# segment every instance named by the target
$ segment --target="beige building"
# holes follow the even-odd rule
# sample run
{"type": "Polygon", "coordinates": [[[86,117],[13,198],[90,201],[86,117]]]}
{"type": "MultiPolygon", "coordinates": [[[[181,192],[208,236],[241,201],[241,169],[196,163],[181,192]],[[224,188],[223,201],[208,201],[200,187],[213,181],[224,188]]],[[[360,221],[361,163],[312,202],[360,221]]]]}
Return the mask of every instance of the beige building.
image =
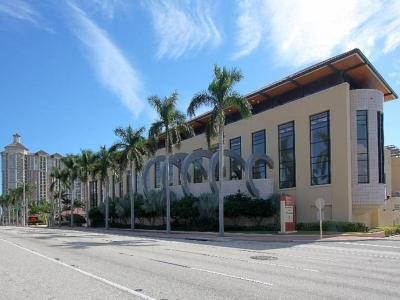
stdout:
{"type": "MultiPolygon", "coordinates": [[[[399,223],[398,193],[400,189],[400,158],[391,156],[389,149],[385,151],[383,120],[385,102],[397,99],[397,95],[359,49],[355,49],[310,67],[246,95],[253,108],[253,116],[244,121],[234,109],[228,109],[224,141],[225,148],[241,156],[245,162],[252,161],[251,168],[246,170],[233,162],[230,157],[225,158],[225,175],[224,188],[225,194],[234,193],[239,190],[246,193],[251,192],[250,182],[264,199],[277,192],[292,195],[296,198],[297,222],[312,222],[318,219],[315,200],[320,197],[325,198],[324,220],[363,222],[370,226],[399,223]],[[266,161],[253,161],[257,155],[265,154],[273,161],[273,168],[268,167],[266,161]]],[[[183,141],[179,149],[175,149],[175,158],[182,154],[183,164],[171,168],[172,190],[179,196],[189,192],[195,195],[212,192],[210,170],[206,176],[211,155],[204,150],[204,157],[191,162],[189,169],[182,166],[193,157],[195,150],[208,149],[204,132],[209,112],[190,121],[197,135],[183,141]],[[186,171],[191,178],[185,192],[182,181],[186,178],[186,171]]],[[[133,186],[134,191],[143,192],[144,184],[150,189],[159,189],[162,185],[162,160],[152,158],[148,160],[148,176],[144,179],[141,174],[136,174],[133,186]]],[[[122,195],[128,191],[129,178],[127,174],[119,184],[110,184],[108,195],[122,195]]],[[[98,183],[91,182],[91,204],[100,203],[98,183]]],[[[155,157],[165,154],[165,149],[161,147],[155,157]]]]}
{"type": "MultiPolygon", "coordinates": [[[[396,94],[361,52],[356,49],[310,67],[247,95],[247,99],[253,106],[253,117],[243,121],[235,110],[228,110],[224,144],[226,148],[235,148],[245,160],[252,154],[258,151],[264,151],[274,161],[274,168],[270,169],[262,162],[253,166],[253,175],[261,189],[272,184],[274,192],[293,195],[296,199],[297,222],[317,221],[318,216],[314,203],[319,196],[325,199],[324,219],[339,221],[361,221],[370,226],[392,223],[393,217],[380,213],[388,204],[388,197],[392,194],[386,188],[387,178],[392,177],[385,168],[385,154],[383,134],[383,120],[384,102],[396,99],[396,94]]],[[[197,135],[182,142],[179,152],[190,154],[194,149],[207,149],[204,131],[208,113],[191,120],[191,124],[195,129],[197,135]]],[[[225,186],[233,192],[239,189],[247,193],[243,180],[238,179],[228,158],[226,158],[225,186]]],[[[197,180],[200,189],[195,189],[196,175],[193,166],[189,173],[193,178],[191,183],[193,192],[211,192],[203,178],[197,180]]],[[[153,188],[159,187],[160,177],[159,165],[155,164],[150,171],[149,186],[153,188]]],[[[179,192],[179,179],[177,170],[174,166],[173,185],[172,190],[179,192]]],[[[391,168],[395,175],[400,170],[395,162],[391,168]]],[[[207,170],[207,158],[200,161],[207,170]]],[[[159,149],[156,155],[165,154],[165,149],[159,149]]]]}
{"type": "MultiPolygon", "coordinates": [[[[32,196],[28,197],[37,202],[42,200],[49,201],[51,196],[50,190],[51,180],[50,174],[53,167],[61,167],[62,169],[61,155],[57,153],[50,155],[46,152],[42,150],[32,153],[22,144],[20,135],[14,133],[12,143],[6,146],[3,152],[1,152],[2,164],[2,193],[7,194],[9,190],[23,185],[23,182],[31,184],[34,188],[32,196]]],[[[71,191],[74,200],[81,200],[81,184],[77,179],[71,191]]]]}

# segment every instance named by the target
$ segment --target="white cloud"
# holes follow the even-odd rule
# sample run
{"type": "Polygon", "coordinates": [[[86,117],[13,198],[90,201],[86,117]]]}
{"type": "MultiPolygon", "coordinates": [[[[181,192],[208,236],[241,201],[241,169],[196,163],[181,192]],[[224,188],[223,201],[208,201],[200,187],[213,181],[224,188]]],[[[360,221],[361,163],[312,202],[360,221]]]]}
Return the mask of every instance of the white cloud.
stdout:
{"type": "Polygon", "coordinates": [[[21,0],[2,0],[0,3],[0,16],[2,15],[22,21],[30,23],[40,28],[50,30],[44,26],[42,21],[43,21],[41,16],[38,11],[31,6],[28,2],[21,0]]]}
{"type": "Polygon", "coordinates": [[[133,68],[117,46],[112,42],[107,33],[103,30],[92,20],[87,16],[85,12],[73,4],[69,3],[72,10],[74,33],[87,49],[89,53],[89,57],[94,68],[101,83],[109,89],[120,98],[123,103],[137,118],[142,111],[144,106],[141,95],[141,83],[138,74],[133,68]]]}
{"type": "Polygon", "coordinates": [[[153,26],[156,32],[159,43],[157,57],[178,58],[191,50],[198,50],[202,48],[206,45],[217,46],[221,43],[221,35],[213,19],[213,5],[208,1],[203,0],[201,1],[163,1],[144,1],[143,4],[151,13],[153,26]]]}
{"type": "Polygon", "coordinates": [[[296,66],[326,58],[336,52],[358,47],[370,56],[375,50],[382,49],[383,53],[390,53],[400,46],[400,1],[356,0],[338,0],[332,1],[310,0],[299,1],[293,0],[242,0],[238,2],[237,37],[237,51],[233,54],[235,58],[244,56],[261,46],[272,49],[280,60],[287,64],[296,66]]]}

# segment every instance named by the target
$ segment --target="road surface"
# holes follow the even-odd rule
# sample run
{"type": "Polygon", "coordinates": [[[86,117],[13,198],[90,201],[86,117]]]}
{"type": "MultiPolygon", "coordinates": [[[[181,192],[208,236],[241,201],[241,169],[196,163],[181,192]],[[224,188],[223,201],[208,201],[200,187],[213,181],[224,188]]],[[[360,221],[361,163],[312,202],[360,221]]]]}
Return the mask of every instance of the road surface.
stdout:
{"type": "Polygon", "coordinates": [[[213,241],[185,239],[151,238],[138,235],[128,235],[111,232],[89,231],[60,229],[0,227],[0,299],[202,299],[323,299],[400,299],[400,238],[369,241],[331,242],[257,242],[226,240],[213,241]]]}

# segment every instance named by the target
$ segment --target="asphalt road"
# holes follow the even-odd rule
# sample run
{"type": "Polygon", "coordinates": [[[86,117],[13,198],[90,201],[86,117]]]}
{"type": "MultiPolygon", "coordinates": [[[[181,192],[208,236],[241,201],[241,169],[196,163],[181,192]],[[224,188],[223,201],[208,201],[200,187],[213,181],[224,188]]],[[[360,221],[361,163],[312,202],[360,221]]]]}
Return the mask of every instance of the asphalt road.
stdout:
{"type": "Polygon", "coordinates": [[[128,236],[121,234],[58,229],[0,227],[0,299],[203,299],[331,299],[400,299],[400,238],[369,241],[343,242],[281,242],[256,242],[225,240],[221,241],[151,238],[140,236],[128,236]]]}

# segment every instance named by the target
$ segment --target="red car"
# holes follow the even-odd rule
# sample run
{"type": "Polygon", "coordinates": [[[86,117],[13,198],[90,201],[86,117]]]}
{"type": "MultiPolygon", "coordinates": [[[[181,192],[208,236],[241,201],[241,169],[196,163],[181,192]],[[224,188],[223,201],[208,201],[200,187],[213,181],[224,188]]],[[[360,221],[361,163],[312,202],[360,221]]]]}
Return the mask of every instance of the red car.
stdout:
{"type": "Polygon", "coordinates": [[[37,224],[39,221],[39,219],[37,215],[30,215],[28,218],[28,224],[37,224]]]}

